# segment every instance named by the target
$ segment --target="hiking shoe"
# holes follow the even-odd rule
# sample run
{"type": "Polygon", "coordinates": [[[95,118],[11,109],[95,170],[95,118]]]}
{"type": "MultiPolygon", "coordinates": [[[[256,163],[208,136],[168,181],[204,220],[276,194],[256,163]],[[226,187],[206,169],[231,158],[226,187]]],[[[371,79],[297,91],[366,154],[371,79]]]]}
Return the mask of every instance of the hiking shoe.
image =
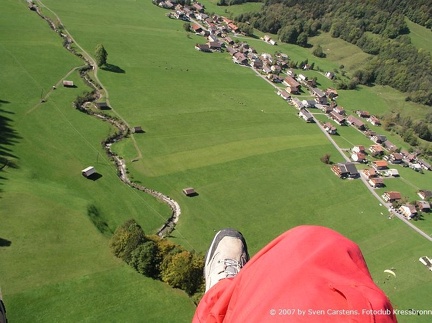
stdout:
{"type": "Polygon", "coordinates": [[[211,287],[222,279],[236,276],[242,267],[246,264],[249,259],[249,257],[245,240],[241,233],[233,229],[224,229],[217,232],[211,244],[206,256],[205,262],[204,273],[206,284],[206,291],[208,291],[211,287]]]}

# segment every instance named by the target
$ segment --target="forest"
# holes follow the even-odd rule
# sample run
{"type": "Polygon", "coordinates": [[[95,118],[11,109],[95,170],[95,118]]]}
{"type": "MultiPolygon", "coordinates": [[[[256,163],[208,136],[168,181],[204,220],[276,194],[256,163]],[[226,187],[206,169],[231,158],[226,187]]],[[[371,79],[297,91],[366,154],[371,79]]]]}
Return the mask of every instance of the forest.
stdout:
{"type": "MultiPolygon", "coordinates": [[[[432,106],[432,60],[430,51],[419,49],[412,45],[408,35],[409,29],[405,21],[405,17],[430,29],[432,28],[432,6],[428,0],[363,0],[359,1],[337,0],[266,0],[261,11],[242,14],[234,18],[237,22],[249,25],[265,33],[277,34],[280,41],[308,47],[308,38],[315,36],[322,32],[329,32],[332,37],[339,38],[354,44],[373,57],[362,70],[353,71],[353,76],[358,83],[367,85],[378,84],[390,86],[406,94],[406,100],[432,106]]],[[[227,0],[221,0],[220,5],[232,4],[227,0]]]]}

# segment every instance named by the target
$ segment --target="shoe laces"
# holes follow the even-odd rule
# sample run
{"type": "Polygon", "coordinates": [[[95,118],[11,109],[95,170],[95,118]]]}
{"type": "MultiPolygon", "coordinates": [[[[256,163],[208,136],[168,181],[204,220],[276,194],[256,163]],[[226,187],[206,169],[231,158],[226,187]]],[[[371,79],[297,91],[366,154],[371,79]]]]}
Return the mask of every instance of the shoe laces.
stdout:
{"type": "Polygon", "coordinates": [[[242,266],[239,261],[238,261],[234,259],[225,259],[217,261],[220,263],[223,263],[224,269],[218,274],[224,274],[226,279],[227,278],[236,276],[242,267],[242,266]]]}

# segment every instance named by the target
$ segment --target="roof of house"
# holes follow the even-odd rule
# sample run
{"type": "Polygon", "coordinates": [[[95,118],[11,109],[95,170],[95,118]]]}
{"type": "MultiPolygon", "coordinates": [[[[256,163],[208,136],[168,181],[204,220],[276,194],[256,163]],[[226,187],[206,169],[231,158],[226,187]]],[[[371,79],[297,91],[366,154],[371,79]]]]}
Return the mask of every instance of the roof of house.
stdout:
{"type": "Polygon", "coordinates": [[[383,147],[379,144],[374,144],[376,145],[373,145],[369,148],[377,152],[383,151],[383,147]]]}
{"type": "Polygon", "coordinates": [[[401,193],[396,191],[390,191],[383,193],[389,197],[389,199],[401,199],[402,197],[401,198],[401,193]]]}
{"type": "Polygon", "coordinates": [[[387,167],[388,165],[387,161],[381,160],[375,160],[377,161],[373,161],[373,164],[378,167],[387,167]]]}
{"type": "Polygon", "coordinates": [[[403,155],[399,153],[392,153],[390,156],[391,158],[397,160],[401,160],[403,159],[403,155]]]}
{"type": "Polygon", "coordinates": [[[375,184],[383,184],[383,182],[384,182],[382,178],[378,177],[372,177],[368,180],[375,184]]]}
{"type": "Polygon", "coordinates": [[[333,110],[333,111],[330,112],[330,116],[334,119],[335,119],[340,122],[345,121],[345,117],[342,115],[333,110]]]}
{"type": "Polygon", "coordinates": [[[196,193],[195,189],[191,187],[187,187],[189,188],[185,188],[181,191],[186,195],[188,196],[192,195],[195,195],[196,193]]]}
{"type": "Polygon", "coordinates": [[[355,117],[351,115],[347,117],[347,121],[352,124],[356,126],[357,127],[363,127],[365,126],[363,122],[355,117]]]}
{"type": "Polygon", "coordinates": [[[420,209],[430,209],[431,207],[429,202],[425,201],[417,201],[417,204],[420,209]]]}
{"type": "Polygon", "coordinates": [[[422,198],[432,198],[432,191],[428,190],[420,190],[419,189],[418,194],[420,194],[424,197],[422,198]]]}

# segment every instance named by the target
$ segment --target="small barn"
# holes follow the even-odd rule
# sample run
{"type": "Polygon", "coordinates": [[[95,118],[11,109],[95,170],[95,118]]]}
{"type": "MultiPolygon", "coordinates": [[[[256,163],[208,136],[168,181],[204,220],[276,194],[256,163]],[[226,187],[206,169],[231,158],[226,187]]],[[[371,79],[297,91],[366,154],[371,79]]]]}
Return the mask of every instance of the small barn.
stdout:
{"type": "Polygon", "coordinates": [[[96,173],[96,171],[94,167],[92,166],[90,166],[86,168],[81,171],[82,175],[86,177],[90,177],[92,175],[96,173]]]}
{"type": "Polygon", "coordinates": [[[111,109],[107,102],[96,102],[95,104],[98,109],[103,110],[109,110],[111,109]]]}
{"type": "Polygon", "coordinates": [[[185,187],[182,191],[185,195],[190,197],[198,195],[198,194],[195,190],[194,188],[190,187],[186,188],[185,187]]]}
{"type": "Polygon", "coordinates": [[[69,80],[63,80],[62,84],[63,84],[64,87],[74,87],[74,82],[69,80]]]}
{"type": "Polygon", "coordinates": [[[133,126],[133,130],[132,128],[133,133],[143,133],[145,132],[142,128],[141,126],[135,126],[134,128],[133,126]]]}

